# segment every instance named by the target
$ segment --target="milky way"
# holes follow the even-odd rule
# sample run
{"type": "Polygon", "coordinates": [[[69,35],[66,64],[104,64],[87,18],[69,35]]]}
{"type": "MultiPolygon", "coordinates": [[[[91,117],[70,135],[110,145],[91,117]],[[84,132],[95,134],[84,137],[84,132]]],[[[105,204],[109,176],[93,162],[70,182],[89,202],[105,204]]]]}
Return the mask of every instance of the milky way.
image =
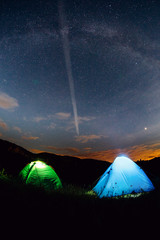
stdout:
{"type": "Polygon", "coordinates": [[[58,8],[58,1],[53,2],[48,0],[44,2],[38,1],[30,2],[22,0],[15,3],[7,1],[2,4],[0,9],[1,19],[0,46],[0,134],[1,138],[10,140],[34,152],[49,151],[59,154],[66,154],[112,160],[118,153],[124,152],[135,160],[140,158],[149,159],[160,154],[160,54],[160,38],[159,29],[160,17],[159,13],[160,1],[106,1],[98,0],[94,4],[90,1],[63,1],[65,12],[65,27],[60,24],[60,16],[58,8]]]}

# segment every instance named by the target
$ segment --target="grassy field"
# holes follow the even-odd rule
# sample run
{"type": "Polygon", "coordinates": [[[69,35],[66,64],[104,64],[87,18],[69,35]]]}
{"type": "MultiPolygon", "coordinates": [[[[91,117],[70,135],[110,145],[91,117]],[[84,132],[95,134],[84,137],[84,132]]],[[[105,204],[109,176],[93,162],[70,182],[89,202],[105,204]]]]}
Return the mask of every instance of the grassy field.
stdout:
{"type": "Polygon", "coordinates": [[[68,231],[73,233],[73,230],[83,232],[87,231],[93,234],[94,231],[99,232],[110,230],[115,228],[120,230],[115,230],[114,234],[127,228],[131,230],[138,227],[142,228],[143,227],[159,218],[160,210],[160,189],[157,188],[155,191],[145,194],[125,196],[123,197],[99,199],[90,189],[85,189],[72,185],[64,185],[62,189],[50,192],[46,192],[42,189],[37,188],[20,183],[19,180],[11,177],[7,177],[3,172],[0,176],[0,190],[1,216],[4,224],[6,223],[13,227],[14,225],[14,230],[18,227],[30,229],[30,230],[36,226],[41,231],[47,229],[61,233],[68,231]]]}
{"type": "Polygon", "coordinates": [[[44,154],[39,156],[50,165],[54,162],[53,166],[62,180],[63,188],[57,191],[46,192],[42,189],[37,188],[23,184],[16,177],[21,169],[32,160],[36,160],[37,156],[11,143],[0,140],[1,144],[1,152],[5,157],[5,162],[1,157],[1,162],[0,183],[0,224],[1,236],[6,239],[13,238],[33,238],[38,239],[38,237],[45,239],[55,239],[55,231],[59,240],[61,236],[69,239],[72,235],[74,239],[83,239],[95,237],[105,236],[106,239],[118,237],[129,238],[134,237],[143,239],[151,233],[153,238],[159,236],[160,197],[160,158],[154,159],[150,161],[140,161],[138,164],[144,169],[156,188],[153,192],[132,196],[132,195],[121,197],[100,199],[91,191],[94,180],[100,176],[109,165],[104,162],[89,160],[83,162],[79,159],[64,157],[64,158],[53,155],[44,154]],[[92,187],[88,185],[93,183],[92,187]],[[68,184],[73,182],[74,185],[68,184]]]}

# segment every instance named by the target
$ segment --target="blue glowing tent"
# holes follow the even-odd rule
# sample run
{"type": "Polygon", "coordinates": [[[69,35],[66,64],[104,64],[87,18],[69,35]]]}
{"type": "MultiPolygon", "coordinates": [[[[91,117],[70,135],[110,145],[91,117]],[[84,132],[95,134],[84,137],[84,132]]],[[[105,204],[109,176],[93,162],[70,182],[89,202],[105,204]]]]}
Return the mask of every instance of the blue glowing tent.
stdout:
{"type": "Polygon", "coordinates": [[[105,197],[111,197],[118,196],[126,194],[144,192],[146,192],[154,190],[154,186],[150,180],[144,172],[137,164],[127,157],[123,156],[118,156],[115,160],[104,173],[100,178],[93,190],[100,198],[105,197]]]}

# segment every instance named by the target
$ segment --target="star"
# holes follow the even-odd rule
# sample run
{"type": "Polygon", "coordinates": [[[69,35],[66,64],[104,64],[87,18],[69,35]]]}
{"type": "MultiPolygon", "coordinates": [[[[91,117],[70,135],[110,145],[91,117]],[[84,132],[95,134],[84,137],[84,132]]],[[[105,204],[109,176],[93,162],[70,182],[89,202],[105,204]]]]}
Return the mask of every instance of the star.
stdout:
{"type": "MultiPolygon", "coordinates": [[[[7,139],[11,139],[29,149],[33,148],[42,151],[46,151],[43,146],[51,146],[62,154],[64,149],[75,148],[84,153],[83,148],[91,148],[90,153],[96,152],[96,159],[102,158],[104,161],[104,153],[116,152],[120,147],[125,149],[136,146],[140,148],[144,143],[149,146],[153,143],[159,143],[160,123],[160,96],[159,92],[160,84],[159,51],[160,47],[159,18],[160,1],[125,1],[110,1],[100,0],[93,4],[89,1],[53,1],[47,1],[42,5],[40,0],[35,1],[29,6],[22,0],[10,5],[10,1],[5,1],[1,10],[0,53],[0,135],[7,139]],[[62,2],[62,6],[57,3],[62,2]]],[[[139,154],[134,160],[140,159],[139,154]]],[[[91,157],[88,152],[86,157],[91,157]]]]}

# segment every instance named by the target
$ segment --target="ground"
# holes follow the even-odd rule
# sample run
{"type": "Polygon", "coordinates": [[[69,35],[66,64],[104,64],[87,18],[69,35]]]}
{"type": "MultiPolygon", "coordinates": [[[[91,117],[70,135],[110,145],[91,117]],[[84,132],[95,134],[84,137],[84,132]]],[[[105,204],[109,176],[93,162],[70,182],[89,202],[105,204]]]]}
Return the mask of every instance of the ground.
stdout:
{"type": "MultiPolygon", "coordinates": [[[[114,227],[120,231],[125,231],[124,228],[131,229],[139,228],[142,229],[144,225],[148,231],[147,225],[156,222],[159,216],[160,210],[160,189],[157,189],[149,193],[125,196],[121,197],[100,199],[91,191],[72,185],[65,185],[62,189],[50,192],[47,192],[42,189],[36,188],[31,186],[27,186],[19,182],[18,179],[9,178],[5,176],[1,176],[0,181],[1,197],[0,195],[1,203],[1,217],[5,224],[7,220],[7,226],[13,227],[14,230],[20,227],[29,231],[36,227],[36,231],[39,233],[45,230],[54,232],[55,230],[62,234],[64,230],[73,234],[74,230],[84,232],[86,231],[92,233],[101,231],[101,233],[113,229],[114,227]]],[[[117,230],[113,233],[117,235],[117,230]]]]}

